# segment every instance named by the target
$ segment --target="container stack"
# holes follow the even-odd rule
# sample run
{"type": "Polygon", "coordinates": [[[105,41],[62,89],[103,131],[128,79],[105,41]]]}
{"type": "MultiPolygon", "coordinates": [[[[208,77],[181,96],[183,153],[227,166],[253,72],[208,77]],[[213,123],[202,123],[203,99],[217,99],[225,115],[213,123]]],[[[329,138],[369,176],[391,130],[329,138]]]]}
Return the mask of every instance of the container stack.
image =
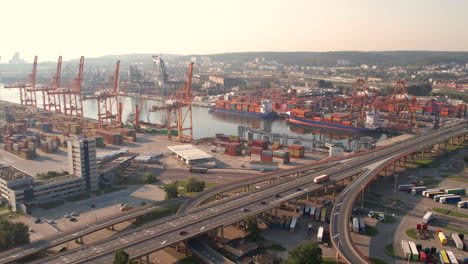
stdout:
{"type": "Polygon", "coordinates": [[[293,158],[303,158],[305,150],[304,151],[304,146],[300,145],[290,145],[288,148],[290,153],[290,157],[293,158]]]}
{"type": "Polygon", "coordinates": [[[103,130],[96,130],[96,134],[97,136],[101,136],[104,138],[104,142],[107,144],[116,145],[122,145],[123,143],[123,138],[121,133],[117,133],[109,131],[103,130]]]}
{"type": "Polygon", "coordinates": [[[51,133],[53,129],[53,127],[51,123],[41,122],[37,122],[34,126],[42,132],[47,133],[51,133]]]}
{"type": "Polygon", "coordinates": [[[283,148],[283,144],[282,144],[279,142],[274,142],[272,145],[272,150],[276,150],[281,149],[283,148]]]}
{"type": "Polygon", "coordinates": [[[273,162],[273,152],[270,150],[263,150],[261,156],[261,161],[264,162],[273,162]]]}
{"type": "Polygon", "coordinates": [[[264,150],[268,150],[268,141],[260,140],[253,140],[252,143],[252,147],[260,147],[264,150]]]}
{"type": "Polygon", "coordinates": [[[18,135],[14,135],[10,137],[5,136],[1,138],[0,148],[20,157],[24,159],[33,159],[36,155],[36,148],[38,139],[38,135],[32,136],[26,136],[19,134],[18,135]]]}
{"type": "Polygon", "coordinates": [[[122,128],[124,129],[120,129],[120,133],[123,135],[123,139],[124,139],[129,142],[135,142],[136,140],[136,135],[135,130],[131,129],[122,128]]]}
{"type": "Polygon", "coordinates": [[[224,144],[225,150],[225,154],[228,155],[234,156],[238,156],[242,154],[242,145],[241,143],[237,143],[234,142],[230,143],[224,144]]]}
{"type": "Polygon", "coordinates": [[[290,161],[290,152],[287,150],[273,150],[273,162],[277,162],[281,164],[288,164],[290,161]]]}

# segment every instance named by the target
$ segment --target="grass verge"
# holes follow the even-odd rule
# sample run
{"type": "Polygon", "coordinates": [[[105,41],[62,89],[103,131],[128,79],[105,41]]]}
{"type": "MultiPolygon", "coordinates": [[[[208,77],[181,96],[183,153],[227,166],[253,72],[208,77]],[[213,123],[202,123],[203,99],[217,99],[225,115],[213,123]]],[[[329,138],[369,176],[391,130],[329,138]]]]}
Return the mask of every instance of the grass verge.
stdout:
{"type": "Polygon", "coordinates": [[[459,218],[468,218],[468,214],[465,214],[441,208],[434,208],[433,210],[438,213],[447,215],[459,218]]]}
{"type": "Polygon", "coordinates": [[[389,264],[385,261],[377,258],[374,258],[370,257],[369,259],[375,264],[389,264]]]}
{"type": "Polygon", "coordinates": [[[65,198],[66,201],[73,202],[79,201],[87,199],[91,197],[91,194],[87,193],[82,193],[84,194],[81,194],[65,198]]]}
{"type": "Polygon", "coordinates": [[[416,240],[420,239],[418,237],[417,231],[413,228],[409,228],[411,229],[406,230],[405,234],[409,237],[415,240],[416,240]]]}
{"type": "Polygon", "coordinates": [[[395,254],[394,248],[392,243],[388,244],[385,247],[385,253],[392,257],[396,255],[395,254]]]}
{"type": "Polygon", "coordinates": [[[463,234],[468,235],[468,230],[455,228],[453,227],[448,226],[444,226],[436,224],[433,225],[439,227],[440,227],[454,232],[463,234]]]}
{"type": "Polygon", "coordinates": [[[141,225],[150,221],[151,221],[164,217],[171,215],[177,212],[177,211],[181,205],[182,204],[178,204],[176,205],[172,205],[172,206],[155,209],[155,210],[141,217],[140,220],[139,225],[141,225]]]}
{"type": "Polygon", "coordinates": [[[335,264],[337,263],[335,259],[333,258],[322,258],[322,260],[321,264],[335,264]]]}
{"type": "Polygon", "coordinates": [[[63,205],[66,202],[63,200],[59,200],[57,201],[46,203],[45,203],[38,205],[40,208],[45,209],[49,209],[58,207],[63,205]]]}
{"type": "Polygon", "coordinates": [[[378,234],[378,230],[374,227],[372,226],[366,225],[365,235],[370,236],[374,236],[378,234]]]}

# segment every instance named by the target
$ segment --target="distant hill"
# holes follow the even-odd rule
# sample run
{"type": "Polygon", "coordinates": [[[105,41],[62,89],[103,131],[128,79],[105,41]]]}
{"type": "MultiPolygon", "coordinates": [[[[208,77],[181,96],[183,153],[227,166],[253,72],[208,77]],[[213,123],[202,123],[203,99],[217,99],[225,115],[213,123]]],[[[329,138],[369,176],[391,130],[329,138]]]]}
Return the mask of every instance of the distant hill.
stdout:
{"type": "MultiPolygon", "coordinates": [[[[360,65],[364,64],[373,65],[397,65],[401,66],[408,65],[421,65],[456,62],[457,63],[468,63],[468,52],[423,51],[392,51],[372,52],[350,51],[339,51],[335,52],[250,52],[228,53],[204,55],[209,57],[214,61],[237,64],[246,62],[258,57],[263,57],[268,60],[272,60],[285,65],[320,66],[331,66],[336,65],[338,60],[344,60],[350,62],[351,65],[360,65]]],[[[201,56],[199,55],[192,55],[188,56],[181,56],[188,58],[192,56],[201,56]]]]}

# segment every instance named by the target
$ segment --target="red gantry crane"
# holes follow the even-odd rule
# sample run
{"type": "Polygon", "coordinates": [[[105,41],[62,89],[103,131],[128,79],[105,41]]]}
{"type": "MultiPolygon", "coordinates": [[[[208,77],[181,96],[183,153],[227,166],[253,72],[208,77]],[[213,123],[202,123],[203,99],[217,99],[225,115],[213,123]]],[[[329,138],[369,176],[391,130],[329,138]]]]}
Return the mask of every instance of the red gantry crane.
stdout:
{"type": "Polygon", "coordinates": [[[183,89],[176,92],[171,95],[170,99],[165,101],[165,106],[156,106],[151,109],[150,112],[165,110],[167,117],[166,123],[168,138],[172,140],[172,130],[176,130],[178,132],[176,140],[182,142],[189,142],[193,140],[193,131],[192,108],[192,99],[191,86],[193,71],[193,67],[194,63],[190,63],[188,72],[187,76],[187,80],[182,87],[183,89]],[[177,123],[174,126],[173,123],[177,123]]]}
{"type": "Polygon", "coordinates": [[[48,92],[51,95],[61,95],[63,96],[61,104],[61,108],[65,115],[83,117],[83,109],[81,92],[82,88],[84,68],[84,56],[81,56],[80,61],[78,72],[77,76],[73,79],[71,84],[72,88],[68,89],[69,88],[59,88],[48,92]]]}
{"type": "Polygon", "coordinates": [[[5,88],[19,88],[20,94],[20,104],[23,106],[28,106],[37,107],[36,93],[36,86],[37,66],[37,62],[38,58],[36,55],[34,59],[32,73],[29,75],[27,79],[14,84],[5,86],[5,88]]]}
{"type": "Polygon", "coordinates": [[[50,86],[46,90],[44,108],[46,111],[53,112],[57,112],[57,113],[61,112],[61,103],[60,96],[57,92],[60,86],[61,78],[62,60],[62,56],[59,56],[57,65],[56,74],[55,74],[50,82],[50,86]]]}

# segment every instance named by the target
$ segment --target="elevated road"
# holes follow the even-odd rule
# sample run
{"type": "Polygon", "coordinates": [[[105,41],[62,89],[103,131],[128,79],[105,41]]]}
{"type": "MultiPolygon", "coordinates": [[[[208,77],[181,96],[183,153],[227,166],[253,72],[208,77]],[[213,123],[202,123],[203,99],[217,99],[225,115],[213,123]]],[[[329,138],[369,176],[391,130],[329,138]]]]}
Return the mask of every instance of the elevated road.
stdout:
{"type": "MultiPolygon", "coordinates": [[[[177,242],[183,241],[221,226],[225,226],[243,219],[246,215],[259,213],[276,207],[284,202],[292,200],[306,193],[367,170],[367,166],[375,166],[376,163],[384,161],[392,156],[423,147],[422,143],[428,140],[439,139],[455,134],[454,132],[465,127],[460,125],[454,128],[446,128],[441,130],[439,135],[432,133],[413,139],[404,142],[400,145],[379,149],[348,159],[342,163],[336,163],[331,167],[315,173],[306,173],[295,178],[280,182],[267,188],[258,190],[247,195],[225,199],[209,205],[186,210],[189,214],[169,217],[157,222],[119,234],[118,237],[113,237],[63,253],[59,255],[37,261],[34,263],[80,263],[84,262],[93,263],[110,263],[115,249],[124,248],[132,258],[138,258],[177,242]],[[313,178],[321,174],[326,174],[330,175],[331,180],[322,184],[313,184],[313,178]],[[247,212],[240,210],[245,207],[249,208],[247,212]],[[277,193],[281,197],[274,197],[277,193]],[[263,200],[266,204],[259,203],[263,200]],[[181,235],[181,231],[187,232],[181,235]]],[[[9,251],[2,254],[1,263],[7,263],[25,256],[22,252],[14,253],[9,251]]],[[[279,171],[279,174],[271,173],[272,177],[285,173],[292,173],[288,171],[279,171]]],[[[307,169],[298,168],[293,173],[299,173],[307,169]]]]}
{"type": "Polygon", "coordinates": [[[350,219],[352,208],[357,197],[360,193],[376,176],[383,169],[389,164],[405,156],[434,145],[453,137],[467,133],[466,123],[461,124],[453,127],[446,128],[423,135],[415,139],[402,142],[380,152],[387,157],[379,162],[376,162],[373,166],[369,166],[368,170],[359,177],[343,190],[336,202],[331,215],[330,229],[332,242],[337,249],[340,256],[345,259],[348,263],[374,263],[360,252],[351,239],[350,230],[350,219]],[[393,148],[397,150],[392,152],[393,148]]]}

